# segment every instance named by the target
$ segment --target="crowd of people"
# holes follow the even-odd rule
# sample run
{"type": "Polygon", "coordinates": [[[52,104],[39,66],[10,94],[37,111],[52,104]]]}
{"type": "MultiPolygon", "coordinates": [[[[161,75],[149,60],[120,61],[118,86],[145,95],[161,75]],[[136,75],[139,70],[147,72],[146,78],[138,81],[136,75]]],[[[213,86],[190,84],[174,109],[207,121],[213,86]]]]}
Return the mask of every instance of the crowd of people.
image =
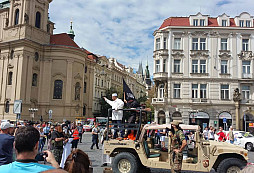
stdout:
{"type": "Polygon", "coordinates": [[[0,122],[0,168],[1,172],[12,173],[16,171],[21,172],[34,172],[53,171],[74,173],[75,172],[88,173],[91,165],[88,155],[81,150],[77,148],[79,142],[82,142],[83,127],[81,124],[75,125],[75,123],[62,123],[64,124],[57,123],[53,125],[52,123],[42,123],[24,122],[23,124],[17,123],[15,126],[9,122],[0,122]],[[43,146],[47,143],[47,149],[43,146]],[[40,164],[42,160],[44,164],[40,164]],[[45,164],[47,161],[50,164],[45,164]]]}

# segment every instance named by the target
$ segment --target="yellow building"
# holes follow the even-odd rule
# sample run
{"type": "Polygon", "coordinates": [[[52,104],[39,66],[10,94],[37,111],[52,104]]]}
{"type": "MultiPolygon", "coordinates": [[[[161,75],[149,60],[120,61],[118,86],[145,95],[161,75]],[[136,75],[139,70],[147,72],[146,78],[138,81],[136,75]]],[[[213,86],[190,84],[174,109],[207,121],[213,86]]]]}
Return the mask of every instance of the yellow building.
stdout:
{"type": "Polygon", "coordinates": [[[13,105],[15,100],[22,100],[22,108],[21,119],[29,119],[39,120],[42,115],[43,120],[49,120],[48,110],[53,110],[52,119],[55,121],[72,120],[76,117],[86,115],[87,117],[92,116],[92,100],[93,96],[91,91],[93,90],[93,78],[95,59],[95,55],[79,47],[73,40],[75,35],[72,29],[68,35],[67,33],[53,35],[54,23],[48,20],[48,12],[49,4],[53,0],[44,0],[34,1],[26,0],[20,1],[8,0],[0,2],[0,83],[0,119],[4,119],[15,120],[16,116],[13,112],[13,105]],[[28,110],[35,107],[38,111],[34,115],[28,110]]]}

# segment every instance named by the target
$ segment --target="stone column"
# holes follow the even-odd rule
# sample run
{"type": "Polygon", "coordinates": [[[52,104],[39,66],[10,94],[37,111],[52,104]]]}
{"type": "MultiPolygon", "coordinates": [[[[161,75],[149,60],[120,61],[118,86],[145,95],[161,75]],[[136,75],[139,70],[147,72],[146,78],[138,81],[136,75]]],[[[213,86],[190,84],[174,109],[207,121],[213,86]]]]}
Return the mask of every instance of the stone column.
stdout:
{"type": "Polygon", "coordinates": [[[241,94],[242,93],[240,93],[238,88],[237,88],[234,90],[233,99],[235,103],[235,107],[236,111],[235,111],[236,113],[235,114],[236,118],[235,116],[236,122],[236,130],[240,130],[240,112],[239,114],[240,105],[241,97],[240,99],[241,94]]]}

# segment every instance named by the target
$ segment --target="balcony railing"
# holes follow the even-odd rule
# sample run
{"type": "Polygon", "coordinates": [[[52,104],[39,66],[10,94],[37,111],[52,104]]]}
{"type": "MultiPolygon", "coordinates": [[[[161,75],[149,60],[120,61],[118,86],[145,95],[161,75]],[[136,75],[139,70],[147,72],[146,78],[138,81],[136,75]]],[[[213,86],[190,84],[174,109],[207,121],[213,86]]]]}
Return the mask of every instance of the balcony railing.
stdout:
{"type": "Polygon", "coordinates": [[[153,104],[160,104],[165,103],[165,98],[153,98],[152,101],[153,104]]]}
{"type": "Polygon", "coordinates": [[[247,79],[248,79],[252,78],[252,74],[244,73],[242,73],[242,78],[247,79]]]}
{"type": "Polygon", "coordinates": [[[168,49],[158,49],[160,50],[155,50],[154,53],[154,57],[157,56],[168,56],[168,49]]]}
{"type": "Polygon", "coordinates": [[[154,73],[154,79],[159,78],[167,78],[168,77],[168,73],[166,72],[156,72],[158,73],[154,73]]]}

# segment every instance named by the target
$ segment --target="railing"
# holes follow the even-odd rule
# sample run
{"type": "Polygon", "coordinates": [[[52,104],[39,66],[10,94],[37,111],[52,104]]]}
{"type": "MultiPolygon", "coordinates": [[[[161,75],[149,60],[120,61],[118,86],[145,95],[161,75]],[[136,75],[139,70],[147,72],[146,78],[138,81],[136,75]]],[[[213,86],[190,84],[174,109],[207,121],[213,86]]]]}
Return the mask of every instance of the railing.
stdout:
{"type": "Polygon", "coordinates": [[[194,103],[207,103],[208,101],[208,99],[206,98],[193,98],[192,101],[194,103]]]}
{"type": "Polygon", "coordinates": [[[154,74],[154,78],[167,78],[168,77],[168,73],[166,72],[157,72],[155,73],[154,74]]]}
{"type": "Polygon", "coordinates": [[[253,77],[252,76],[252,75],[247,73],[242,73],[242,78],[248,79],[253,77]]]}

